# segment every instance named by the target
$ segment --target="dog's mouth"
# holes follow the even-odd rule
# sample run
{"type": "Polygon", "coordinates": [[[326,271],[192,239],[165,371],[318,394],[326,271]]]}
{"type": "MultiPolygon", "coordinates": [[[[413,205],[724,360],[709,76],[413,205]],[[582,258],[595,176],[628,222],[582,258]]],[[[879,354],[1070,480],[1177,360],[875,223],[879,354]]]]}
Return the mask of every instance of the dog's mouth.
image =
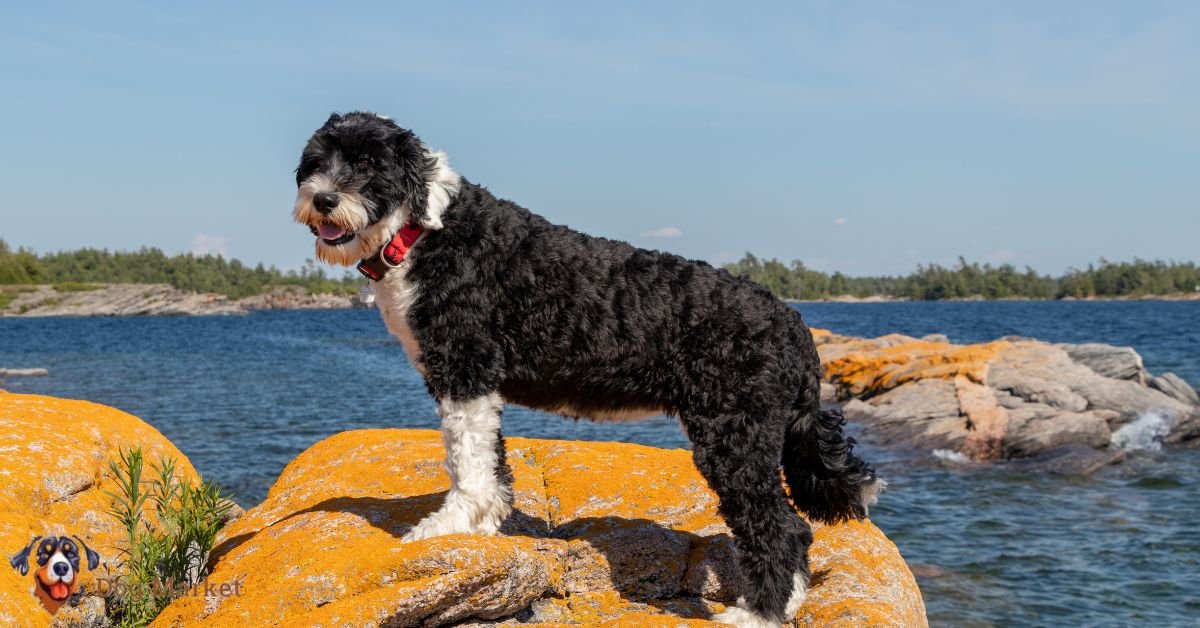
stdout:
{"type": "Polygon", "coordinates": [[[311,231],[324,242],[329,245],[336,246],[350,241],[355,237],[355,233],[346,230],[345,228],[333,223],[323,222],[316,226],[310,226],[311,231]]]}
{"type": "Polygon", "coordinates": [[[67,583],[60,581],[49,584],[44,583],[40,578],[37,578],[40,588],[52,599],[56,601],[65,601],[70,595],[70,587],[67,583]]]}

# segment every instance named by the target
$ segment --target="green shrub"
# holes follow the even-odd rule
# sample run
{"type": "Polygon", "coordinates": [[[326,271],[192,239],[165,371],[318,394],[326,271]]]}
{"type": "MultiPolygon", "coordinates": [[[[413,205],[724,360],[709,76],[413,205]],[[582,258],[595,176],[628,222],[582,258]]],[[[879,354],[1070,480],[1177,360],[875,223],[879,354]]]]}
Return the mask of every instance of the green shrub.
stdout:
{"type": "Polygon", "coordinates": [[[120,566],[125,572],[115,584],[123,595],[108,599],[108,614],[116,626],[146,626],[174,599],[202,580],[207,574],[205,565],[216,537],[231,508],[231,502],[222,498],[218,487],[206,480],[198,485],[177,476],[175,460],[160,458],[146,469],[141,448],[120,451],[118,460],[110,461],[110,469],[116,479],[118,492],[108,492],[113,501],[109,513],[122,525],[127,549],[121,550],[122,560],[120,566]],[[142,479],[145,471],[149,471],[149,479],[142,479]]]}
{"type": "Polygon", "coordinates": [[[82,292],[91,291],[103,288],[103,286],[98,284],[67,281],[53,284],[53,288],[59,292],[82,292]]]}

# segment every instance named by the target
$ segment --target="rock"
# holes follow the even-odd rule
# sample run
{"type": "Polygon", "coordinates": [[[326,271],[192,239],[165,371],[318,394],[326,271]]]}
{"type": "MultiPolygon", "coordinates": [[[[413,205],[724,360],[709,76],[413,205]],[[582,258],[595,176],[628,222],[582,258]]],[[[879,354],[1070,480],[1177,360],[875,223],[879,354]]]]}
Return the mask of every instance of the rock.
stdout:
{"type": "Polygon", "coordinates": [[[49,370],[42,368],[8,369],[0,368],[0,381],[8,377],[34,377],[49,376],[49,370]]]}
{"type": "Polygon", "coordinates": [[[269,289],[261,294],[237,300],[236,302],[240,307],[252,310],[284,310],[307,309],[344,309],[363,306],[356,296],[327,294],[310,294],[302,286],[278,286],[269,289]]]}
{"type": "Polygon", "coordinates": [[[1088,408],[1088,400],[1076,393],[1067,385],[1061,382],[1027,375],[1023,370],[1011,366],[1004,361],[990,369],[988,381],[990,386],[1019,399],[1018,404],[1040,404],[1071,412],[1082,412],[1088,408]]]}
{"type": "Polygon", "coordinates": [[[113,624],[106,614],[106,604],[103,597],[92,595],[81,596],[76,605],[65,605],[54,615],[53,626],[67,628],[109,628],[113,624]]]}
{"type": "Polygon", "coordinates": [[[334,309],[354,307],[360,305],[354,296],[325,294],[310,295],[300,286],[279,286],[271,288],[262,294],[234,301],[221,294],[198,293],[178,289],[166,284],[97,284],[93,289],[60,291],[51,286],[40,286],[18,294],[6,310],[0,310],[0,316],[76,316],[244,314],[251,310],[264,309],[334,309]]]}
{"type": "Polygon", "coordinates": [[[1098,343],[1086,343],[1084,344],[1062,344],[1056,345],[1066,351],[1073,361],[1086,366],[1102,376],[1115,379],[1129,380],[1145,384],[1145,370],[1141,356],[1132,347],[1120,347],[1098,343]]]}
{"type": "Polygon", "coordinates": [[[934,343],[942,343],[946,344],[951,343],[947,335],[938,333],[940,334],[929,334],[921,338],[922,341],[934,343]]]}
{"type": "MultiPolygon", "coordinates": [[[[519,622],[625,626],[714,625],[706,618],[739,595],[743,585],[733,577],[728,531],[716,511],[716,499],[692,465],[690,452],[627,444],[508,439],[508,458],[514,474],[515,510],[496,537],[456,535],[403,544],[399,538],[423,516],[438,507],[449,485],[440,463],[443,453],[439,433],[427,430],[364,430],[341,433],[318,443],[290,463],[263,501],[223,530],[213,553],[211,583],[241,582],[242,595],[181,597],[162,613],[154,626],[299,625],[508,625],[519,622]]],[[[926,625],[923,603],[913,578],[894,546],[869,521],[816,527],[811,559],[817,578],[799,617],[799,625],[926,625]]]]}
{"type": "Polygon", "coordinates": [[[855,398],[844,405],[843,411],[848,421],[864,426],[868,435],[876,441],[902,447],[959,450],[963,447],[967,436],[966,424],[962,417],[953,381],[931,379],[917,381],[863,401],[855,398]]]}
{"type": "Polygon", "coordinates": [[[234,314],[244,313],[244,309],[231,302],[224,295],[195,293],[177,289],[167,284],[100,284],[96,289],[77,291],[60,292],[49,286],[39,286],[36,290],[20,294],[9,306],[8,313],[25,316],[76,316],[234,314]]]}
{"type": "MultiPolygon", "coordinates": [[[[80,583],[89,591],[98,591],[97,579],[117,570],[123,534],[116,520],[107,513],[112,501],[107,492],[117,490],[107,465],[118,456],[118,449],[140,446],[149,461],[165,456],[177,459],[177,471],[189,480],[199,479],[184,455],[155,429],[132,415],[99,404],[32,395],[0,394],[0,479],[6,488],[0,495],[0,546],[7,555],[26,545],[34,536],[77,535],[101,556],[101,567],[95,571],[83,570],[80,583]]],[[[33,585],[32,572],[25,576],[6,566],[0,570],[0,625],[49,626],[52,617],[31,594],[33,585]]],[[[60,608],[58,613],[85,625],[96,612],[95,605],[84,596],[84,609],[60,608]]]]}
{"type": "Polygon", "coordinates": [[[1194,447],[1200,444],[1200,408],[1196,408],[1191,414],[1186,417],[1179,419],[1173,427],[1171,431],[1164,440],[1164,443],[1171,445],[1176,444],[1182,445],[1186,447],[1194,447]]]}
{"type": "Polygon", "coordinates": [[[1178,400],[1190,387],[1180,390],[1178,378],[1165,378],[1157,388],[1141,383],[1141,358],[1130,349],[1098,345],[1057,345],[1016,337],[988,343],[963,346],[891,335],[873,339],[852,338],[821,331],[815,335],[828,383],[836,388],[847,418],[864,426],[867,437],[882,443],[928,449],[947,449],[981,460],[1034,456],[1064,447],[1077,446],[1101,449],[1110,448],[1112,433],[1148,414],[1160,415],[1169,427],[1168,443],[1190,442],[1193,433],[1200,438],[1200,419],[1192,420],[1194,405],[1178,400]]]}
{"type": "Polygon", "coordinates": [[[1111,431],[1105,419],[1089,412],[1079,413],[1058,411],[1047,406],[1030,404],[1018,410],[1010,412],[1011,422],[1007,436],[1003,443],[1005,458],[1022,458],[1045,453],[1060,447],[1075,445],[1098,449],[1107,447],[1111,441],[1111,431]]]}
{"type": "Polygon", "coordinates": [[[1200,405],[1200,396],[1194,388],[1184,380],[1173,373],[1167,373],[1161,376],[1152,378],[1149,382],[1150,387],[1163,393],[1181,402],[1193,405],[1200,405]]]}

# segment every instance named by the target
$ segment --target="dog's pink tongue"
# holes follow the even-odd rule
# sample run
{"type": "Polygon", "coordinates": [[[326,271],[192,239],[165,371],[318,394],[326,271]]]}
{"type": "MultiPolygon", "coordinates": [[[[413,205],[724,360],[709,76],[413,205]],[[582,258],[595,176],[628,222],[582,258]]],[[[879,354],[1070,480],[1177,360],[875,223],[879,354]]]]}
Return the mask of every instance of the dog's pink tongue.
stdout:
{"type": "Polygon", "coordinates": [[[344,228],[331,223],[323,223],[318,226],[319,236],[324,239],[331,240],[335,240],[344,236],[346,232],[344,228]]]}
{"type": "Polygon", "coordinates": [[[56,600],[65,600],[70,594],[68,585],[59,582],[50,585],[49,590],[51,597],[56,600]]]}

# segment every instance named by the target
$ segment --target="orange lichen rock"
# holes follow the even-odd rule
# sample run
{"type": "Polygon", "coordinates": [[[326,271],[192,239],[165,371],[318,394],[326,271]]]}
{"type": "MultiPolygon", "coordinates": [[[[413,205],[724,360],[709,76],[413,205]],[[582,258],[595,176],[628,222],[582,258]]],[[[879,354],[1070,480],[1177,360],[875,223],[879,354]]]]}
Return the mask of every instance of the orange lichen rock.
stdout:
{"type": "Polygon", "coordinates": [[[827,379],[837,385],[842,396],[868,396],[886,391],[907,383],[925,379],[940,379],[953,380],[961,376],[980,384],[986,383],[989,363],[1011,344],[1005,341],[963,346],[918,340],[895,334],[874,339],[846,339],[842,342],[825,342],[818,346],[827,379]]]}
{"type": "MultiPolygon", "coordinates": [[[[455,535],[408,543],[399,540],[408,528],[437,507],[450,484],[440,464],[443,453],[439,434],[426,430],[365,430],[340,433],[313,446],[290,463],[263,502],[223,530],[212,558],[211,586],[238,585],[236,594],[208,593],[176,600],[157,620],[154,626],[306,625],[436,625],[514,617],[522,623],[547,625],[680,626],[716,625],[707,618],[738,596],[729,534],[716,512],[716,499],[695,469],[689,452],[624,444],[508,439],[508,458],[514,473],[515,510],[496,537],[455,535]]],[[[917,584],[894,546],[868,521],[818,528],[811,557],[817,581],[798,617],[798,625],[926,625],[924,607],[917,584]]]]}
{"type": "MultiPolygon", "coordinates": [[[[26,545],[35,536],[78,535],[101,556],[102,564],[97,571],[82,570],[80,583],[90,591],[98,591],[97,578],[106,577],[107,569],[116,569],[123,536],[116,521],[107,513],[112,499],[105,493],[117,490],[109,471],[109,461],[117,457],[119,448],[141,447],[148,462],[163,456],[176,458],[178,474],[196,482],[196,473],[182,453],[155,429],[138,418],[115,409],[92,403],[33,395],[0,394],[0,485],[0,548],[7,557],[26,545]]],[[[48,626],[53,618],[32,595],[34,559],[30,558],[31,572],[24,576],[7,565],[0,569],[0,626],[48,626]]],[[[69,610],[65,607],[58,613],[65,616],[69,610]]]]}

